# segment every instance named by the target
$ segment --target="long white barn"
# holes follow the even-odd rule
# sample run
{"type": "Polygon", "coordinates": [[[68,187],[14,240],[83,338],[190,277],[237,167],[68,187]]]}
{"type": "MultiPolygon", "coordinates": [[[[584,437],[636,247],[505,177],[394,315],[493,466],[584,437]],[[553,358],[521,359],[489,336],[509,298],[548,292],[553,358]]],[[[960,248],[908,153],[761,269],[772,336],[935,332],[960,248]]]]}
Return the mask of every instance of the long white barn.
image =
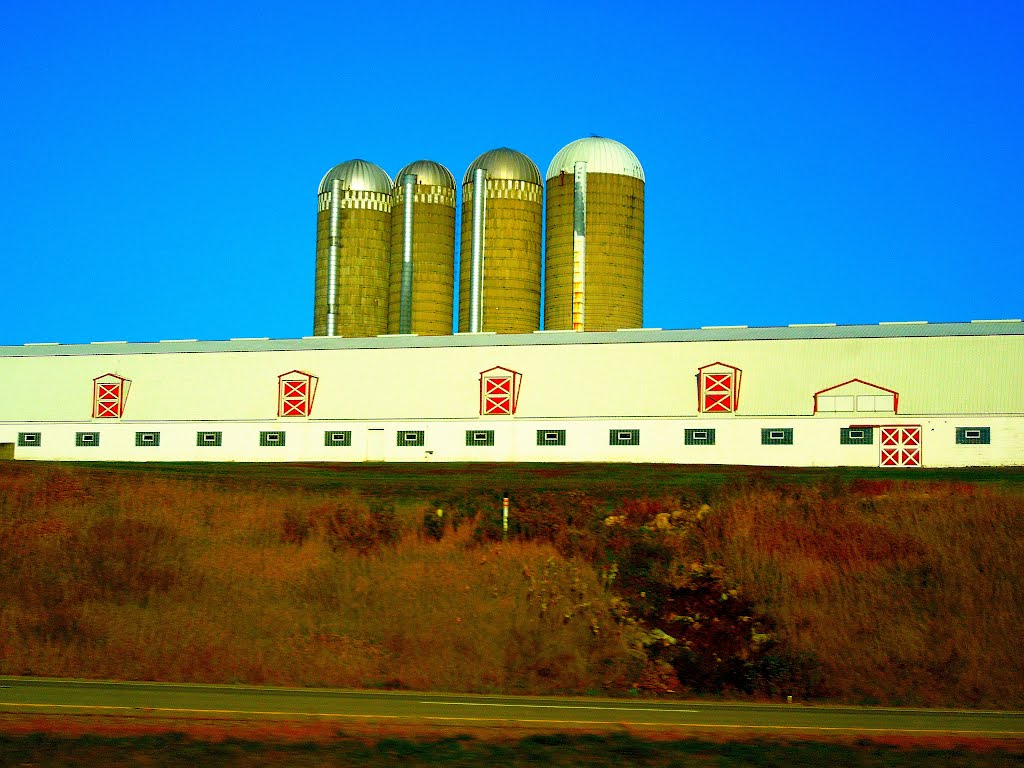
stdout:
{"type": "Polygon", "coordinates": [[[465,334],[443,337],[252,339],[0,347],[0,456],[13,459],[153,461],[590,461],[811,466],[963,466],[1024,465],[1024,325],[1019,321],[977,321],[968,323],[728,328],[670,331],[647,329],[600,333],[547,332],[519,335],[465,334]]]}

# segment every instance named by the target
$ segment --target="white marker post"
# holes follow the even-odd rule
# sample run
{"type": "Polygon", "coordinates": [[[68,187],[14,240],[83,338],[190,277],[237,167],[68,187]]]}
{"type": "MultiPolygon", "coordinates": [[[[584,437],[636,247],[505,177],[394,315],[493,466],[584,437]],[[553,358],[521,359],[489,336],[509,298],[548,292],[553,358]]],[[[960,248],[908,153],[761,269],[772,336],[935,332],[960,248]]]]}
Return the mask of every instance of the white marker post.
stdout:
{"type": "Polygon", "coordinates": [[[509,498],[507,494],[503,496],[502,511],[502,519],[503,537],[507,538],[508,528],[509,506],[509,498]]]}

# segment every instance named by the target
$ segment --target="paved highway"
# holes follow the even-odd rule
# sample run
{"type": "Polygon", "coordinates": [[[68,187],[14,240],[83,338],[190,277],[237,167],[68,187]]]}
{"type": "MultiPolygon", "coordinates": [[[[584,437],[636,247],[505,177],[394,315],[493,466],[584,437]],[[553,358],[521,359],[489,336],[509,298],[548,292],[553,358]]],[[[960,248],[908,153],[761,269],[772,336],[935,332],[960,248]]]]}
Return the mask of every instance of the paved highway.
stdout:
{"type": "Polygon", "coordinates": [[[828,733],[839,735],[883,733],[1024,738],[1024,713],[979,711],[813,706],[794,704],[743,704],[616,699],[501,696],[236,686],[66,680],[0,676],[0,713],[92,715],[194,719],[244,719],[248,720],[333,719],[338,721],[401,722],[427,724],[494,726],[518,724],[547,729],[659,728],[669,730],[828,733]]]}

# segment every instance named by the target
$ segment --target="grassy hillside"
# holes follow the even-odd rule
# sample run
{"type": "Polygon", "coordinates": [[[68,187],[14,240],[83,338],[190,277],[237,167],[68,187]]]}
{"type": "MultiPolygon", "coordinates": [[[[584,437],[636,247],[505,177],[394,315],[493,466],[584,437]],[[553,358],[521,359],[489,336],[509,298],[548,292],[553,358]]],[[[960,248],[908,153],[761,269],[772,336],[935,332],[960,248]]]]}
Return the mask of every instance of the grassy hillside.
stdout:
{"type": "Polygon", "coordinates": [[[664,467],[316,467],[206,466],[111,467],[1,463],[0,473],[0,673],[120,678],[488,691],[718,693],[829,698],[852,702],[1023,707],[1024,677],[1016,634],[1024,619],[1024,500],[1018,471],[894,475],[664,467]],[[499,511],[502,490],[512,496],[511,536],[502,540],[499,511]]]}

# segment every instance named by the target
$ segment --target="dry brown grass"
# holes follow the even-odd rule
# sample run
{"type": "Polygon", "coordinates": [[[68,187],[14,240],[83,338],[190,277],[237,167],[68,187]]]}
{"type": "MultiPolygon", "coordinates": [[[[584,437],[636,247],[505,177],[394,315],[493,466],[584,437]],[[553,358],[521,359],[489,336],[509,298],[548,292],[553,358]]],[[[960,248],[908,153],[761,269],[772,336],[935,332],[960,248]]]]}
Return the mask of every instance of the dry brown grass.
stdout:
{"type": "Polygon", "coordinates": [[[94,484],[73,469],[30,472],[20,470],[4,478],[5,492],[0,507],[0,573],[6,588],[0,615],[0,673],[36,675],[481,691],[580,692],[628,685],[641,659],[629,632],[611,617],[609,596],[587,563],[559,555],[549,543],[515,541],[479,547],[472,544],[468,525],[438,542],[418,535],[419,507],[400,504],[394,518],[394,543],[361,551],[332,539],[327,519],[335,510],[367,507],[356,494],[308,494],[270,489],[219,488],[199,481],[124,475],[123,480],[94,484]],[[297,515],[312,522],[299,542],[288,542],[286,520],[297,515]]]}
{"type": "Polygon", "coordinates": [[[0,673],[157,680],[542,693],[628,690],[651,679],[653,669],[640,645],[643,627],[662,626],[705,655],[729,646],[748,662],[764,636],[780,649],[762,693],[784,694],[777,681],[794,679],[785,665],[796,659],[816,674],[806,691],[846,702],[1024,708],[1024,671],[1018,635],[1024,620],[1024,496],[1003,486],[957,482],[825,481],[789,485],[761,480],[715,491],[707,509],[685,495],[610,501],[577,492],[519,494],[514,539],[493,542],[494,522],[468,520],[438,541],[421,534],[426,495],[392,493],[383,502],[356,494],[128,471],[106,472],[7,463],[0,470],[0,673]],[[702,635],[671,611],[704,611],[702,635]],[[718,605],[752,607],[754,620],[716,610],[718,605]],[[630,621],[609,586],[629,600],[630,621]],[[728,600],[714,597],[719,585],[735,589],[728,600]]]}
{"type": "Polygon", "coordinates": [[[720,563],[774,621],[779,635],[794,649],[811,653],[820,661],[825,690],[846,700],[930,705],[947,704],[1021,707],[1024,703],[1024,669],[1018,636],[1024,619],[1024,590],[1020,578],[1024,564],[1024,505],[1019,494],[958,483],[864,483],[836,496],[820,488],[751,488],[723,502],[704,528],[701,543],[704,557],[720,563]]]}

